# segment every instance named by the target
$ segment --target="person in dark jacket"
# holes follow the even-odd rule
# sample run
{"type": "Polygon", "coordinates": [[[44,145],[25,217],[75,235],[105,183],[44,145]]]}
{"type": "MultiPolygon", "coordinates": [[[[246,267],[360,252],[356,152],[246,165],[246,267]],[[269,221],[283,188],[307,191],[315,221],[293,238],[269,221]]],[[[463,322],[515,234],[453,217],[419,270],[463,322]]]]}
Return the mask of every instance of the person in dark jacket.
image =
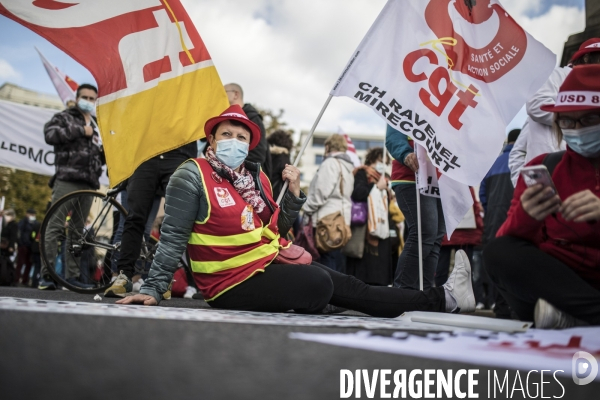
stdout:
{"type": "Polygon", "coordinates": [[[36,212],[33,208],[26,211],[26,216],[19,221],[18,226],[18,253],[16,261],[16,270],[15,283],[19,283],[19,279],[23,285],[27,285],[29,281],[29,277],[32,261],[31,245],[33,240],[32,235],[34,231],[34,224],[36,221],[36,212]],[[21,271],[24,265],[25,267],[21,276],[21,271]]]}
{"type": "Polygon", "coordinates": [[[247,160],[252,162],[259,163],[263,171],[270,177],[272,173],[272,161],[268,143],[262,115],[257,111],[255,107],[248,103],[244,103],[244,95],[243,90],[239,84],[233,83],[229,83],[224,86],[227,94],[230,105],[239,105],[243,110],[248,119],[260,127],[261,135],[261,139],[259,144],[254,149],[250,150],[248,155],[247,160]]]}
{"type": "MultiPolygon", "coordinates": [[[[486,244],[495,238],[497,232],[506,219],[513,195],[514,189],[511,179],[511,172],[509,168],[509,155],[521,131],[520,129],[514,129],[509,132],[507,139],[507,143],[503,150],[502,154],[498,157],[484,178],[480,186],[479,195],[481,203],[484,209],[484,224],[482,240],[482,248],[485,249],[486,244]]],[[[497,317],[507,319],[511,318],[511,313],[509,305],[499,292],[495,290],[495,300],[494,311],[497,317]]],[[[484,278],[492,284],[484,267],[483,274],[484,278]]]]}
{"type": "Polygon", "coordinates": [[[511,180],[511,173],[508,164],[509,155],[521,131],[520,129],[514,129],[509,132],[507,139],[507,143],[501,155],[496,160],[484,178],[480,186],[479,193],[480,201],[484,211],[484,228],[482,240],[482,245],[484,246],[495,237],[497,231],[506,219],[512,198],[514,190],[511,180]]]}
{"type": "MultiPolygon", "coordinates": [[[[52,204],[65,195],[78,190],[96,190],[100,187],[99,180],[102,170],[102,166],[105,162],[101,139],[96,126],[96,118],[90,114],[94,111],[97,94],[97,88],[88,84],[83,84],[78,87],[76,97],[76,106],[55,114],[52,118],[44,127],[45,142],[54,146],[56,173],[51,180],[52,194],[52,204]]],[[[64,222],[58,221],[50,221],[46,237],[46,252],[52,261],[53,255],[57,253],[57,238],[64,226],[64,222]]],[[[76,231],[82,231],[91,203],[81,205],[81,212],[73,213],[68,226],[76,231]]],[[[74,285],[80,286],[80,273],[77,260],[73,257],[67,257],[66,279],[74,285]]],[[[56,288],[51,280],[44,264],[41,273],[41,277],[38,288],[52,290],[56,288]]],[[[70,210],[65,210],[53,215],[67,215],[70,210]]]]}
{"type": "Polygon", "coordinates": [[[2,216],[2,230],[0,238],[0,285],[12,285],[14,281],[15,271],[11,258],[14,254],[17,247],[18,233],[18,225],[15,220],[16,214],[13,209],[7,209],[0,212],[0,216],[2,216]]]}
{"type": "Polygon", "coordinates": [[[293,140],[290,134],[282,130],[277,130],[271,134],[267,140],[268,142],[271,156],[272,164],[271,174],[269,176],[272,186],[274,198],[277,199],[284,184],[284,182],[281,175],[287,164],[292,164],[290,156],[290,153],[293,147],[293,140]]]}
{"type": "Polygon", "coordinates": [[[119,304],[140,303],[146,305],[157,305],[168,288],[186,245],[194,278],[204,298],[212,308],[273,312],[285,312],[292,309],[302,313],[319,313],[330,303],[335,306],[352,309],[382,317],[395,317],[409,310],[434,311],[468,311],[474,309],[474,303],[468,261],[460,262],[446,286],[425,291],[404,290],[395,288],[370,286],[351,276],[345,275],[308,260],[299,264],[285,263],[277,257],[290,244],[284,237],[307,198],[300,189],[300,172],[295,166],[287,165],[281,177],[289,182],[289,189],[285,194],[280,206],[275,203],[267,175],[254,163],[245,161],[249,149],[255,147],[260,139],[260,129],[245,117],[240,106],[233,105],[219,116],[208,119],[204,129],[210,145],[205,152],[206,158],[187,161],[175,173],[167,189],[165,213],[159,245],[148,277],[138,294],[118,301],[119,304]]]}
{"type": "MultiPolygon", "coordinates": [[[[383,239],[373,236],[365,230],[363,238],[365,245],[362,258],[346,257],[346,272],[371,285],[388,286],[393,280],[393,272],[395,267],[392,263],[392,255],[391,238],[383,239]]],[[[387,190],[388,184],[385,175],[386,166],[383,162],[383,150],[380,146],[369,150],[365,157],[365,165],[354,169],[354,187],[351,198],[354,203],[367,202],[372,189],[376,184],[379,190],[387,190]]]]}

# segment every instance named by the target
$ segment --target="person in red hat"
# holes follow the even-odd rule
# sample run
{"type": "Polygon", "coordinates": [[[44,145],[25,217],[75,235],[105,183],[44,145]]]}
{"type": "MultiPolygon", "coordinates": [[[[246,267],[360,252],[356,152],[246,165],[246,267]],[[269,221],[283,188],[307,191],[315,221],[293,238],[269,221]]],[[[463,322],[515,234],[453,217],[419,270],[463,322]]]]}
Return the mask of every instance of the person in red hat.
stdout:
{"type": "Polygon", "coordinates": [[[287,164],[282,173],[282,179],[288,181],[289,187],[280,205],[275,203],[269,179],[256,164],[246,160],[247,154],[260,140],[260,128],[247,118],[240,106],[233,105],[218,116],[207,120],[205,131],[208,141],[204,159],[187,160],[174,174],[167,189],[161,237],[149,275],[139,294],[117,301],[121,304],[139,303],[147,305],[157,305],[167,291],[181,255],[187,247],[193,278],[203,297],[213,307],[227,309],[278,312],[292,310],[303,313],[320,313],[329,305],[352,309],[380,317],[396,317],[411,310],[430,311],[469,312],[474,310],[475,304],[471,282],[470,266],[464,253],[458,252],[455,269],[444,286],[422,291],[370,286],[352,277],[332,270],[311,260],[310,255],[284,239],[306,200],[300,188],[300,171],[295,167],[287,164]]]}
{"type": "Polygon", "coordinates": [[[537,156],[527,166],[546,165],[556,189],[540,183],[528,186],[523,178],[519,178],[507,219],[498,232],[497,237],[484,251],[484,260],[489,273],[507,302],[522,320],[535,320],[536,328],[555,329],[587,324],[600,325],[600,65],[582,65],[574,67],[560,88],[555,104],[546,105],[541,108],[553,113],[556,140],[564,139],[567,144],[567,151],[537,156]]]}
{"type": "Polygon", "coordinates": [[[571,71],[573,66],[585,64],[600,64],[600,38],[592,38],[583,43],[578,50],[572,57],[568,65],[564,67],[556,67],[544,85],[526,102],[526,110],[528,115],[521,132],[509,155],[509,166],[513,185],[516,186],[520,171],[528,162],[539,155],[564,150],[565,142],[556,142],[553,133],[553,113],[542,110],[542,106],[554,102],[560,86],[571,71]]]}

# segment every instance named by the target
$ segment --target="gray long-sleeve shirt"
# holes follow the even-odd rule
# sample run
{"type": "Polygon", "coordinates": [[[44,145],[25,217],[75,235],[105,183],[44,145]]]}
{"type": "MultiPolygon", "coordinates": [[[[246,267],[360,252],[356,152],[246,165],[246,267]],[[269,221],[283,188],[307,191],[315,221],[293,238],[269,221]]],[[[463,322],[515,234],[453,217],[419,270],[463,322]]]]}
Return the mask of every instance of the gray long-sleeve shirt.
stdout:
{"type": "MultiPolygon", "coordinates": [[[[178,267],[178,262],[185,250],[195,222],[204,220],[208,212],[208,202],[197,165],[191,161],[187,161],[178,168],[172,176],[167,187],[165,202],[165,217],[162,225],[160,241],[147,279],[141,288],[140,293],[153,296],[159,303],[162,298],[162,294],[166,292],[174,274],[178,267]]],[[[302,191],[299,199],[287,191],[281,203],[281,210],[278,222],[278,227],[282,236],[288,232],[306,199],[302,191]]],[[[258,166],[247,162],[246,166],[256,179],[258,166]]]]}

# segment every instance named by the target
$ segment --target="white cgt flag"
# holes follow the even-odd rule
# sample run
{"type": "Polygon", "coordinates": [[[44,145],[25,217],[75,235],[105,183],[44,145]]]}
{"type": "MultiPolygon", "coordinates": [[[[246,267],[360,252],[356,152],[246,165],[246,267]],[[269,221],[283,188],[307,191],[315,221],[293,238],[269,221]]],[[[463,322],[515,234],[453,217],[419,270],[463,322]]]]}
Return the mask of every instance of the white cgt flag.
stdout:
{"type": "Polygon", "coordinates": [[[454,180],[446,175],[439,176],[439,172],[429,159],[426,150],[421,146],[415,143],[415,151],[417,156],[419,167],[417,175],[417,184],[421,194],[433,197],[441,198],[447,235],[450,237],[455,229],[460,225],[465,215],[473,207],[473,200],[468,186],[454,180]]]}
{"type": "Polygon", "coordinates": [[[370,107],[391,126],[414,139],[415,143],[425,148],[431,161],[443,175],[452,179],[440,184],[441,196],[444,203],[444,188],[454,185],[453,181],[472,186],[479,185],[496,158],[505,138],[505,128],[528,98],[545,82],[555,66],[556,56],[519,26],[496,0],[389,0],[351,58],[331,92],[332,96],[347,96],[370,107]]]}
{"type": "Polygon", "coordinates": [[[507,14],[497,0],[389,0],[354,54],[331,92],[332,96],[347,96],[370,107],[390,125],[413,138],[415,142],[425,147],[433,163],[443,174],[471,186],[478,185],[495,160],[505,138],[505,127],[517,113],[523,104],[546,80],[555,66],[556,56],[528,34],[507,14]]]}

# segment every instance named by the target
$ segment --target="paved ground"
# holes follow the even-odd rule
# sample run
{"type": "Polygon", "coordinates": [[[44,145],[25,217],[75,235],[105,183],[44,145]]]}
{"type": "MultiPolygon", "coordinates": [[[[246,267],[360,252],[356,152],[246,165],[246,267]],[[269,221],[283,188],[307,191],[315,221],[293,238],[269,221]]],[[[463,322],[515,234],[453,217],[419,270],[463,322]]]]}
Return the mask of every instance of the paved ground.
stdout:
{"type": "MultiPolygon", "coordinates": [[[[353,332],[357,329],[333,328],[311,328],[180,321],[167,321],[133,318],[105,317],[13,311],[0,311],[0,399],[229,399],[340,399],[340,369],[444,369],[479,368],[479,398],[494,398],[487,395],[487,369],[480,366],[357,350],[289,339],[289,332],[315,332],[328,333],[353,332]]],[[[92,301],[92,297],[63,291],[49,292],[20,288],[0,288],[0,296],[72,301],[92,301]]],[[[576,386],[571,379],[561,379],[566,392],[565,399],[598,399],[600,384],[576,386]]],[[[169,307],[209,307],[201,300],[174,299],[162,305],[169,307]]],[[[561,396],[562,390],[558,384],[547,384],[543,396],[561,396]]],[[[519,391],[512,398],[524,398],[519,391]]],[[[507,398],[499,393],[496,398],[507,398]]],[[[379,330],[378,334],[391,334],[379,330]]]]}

